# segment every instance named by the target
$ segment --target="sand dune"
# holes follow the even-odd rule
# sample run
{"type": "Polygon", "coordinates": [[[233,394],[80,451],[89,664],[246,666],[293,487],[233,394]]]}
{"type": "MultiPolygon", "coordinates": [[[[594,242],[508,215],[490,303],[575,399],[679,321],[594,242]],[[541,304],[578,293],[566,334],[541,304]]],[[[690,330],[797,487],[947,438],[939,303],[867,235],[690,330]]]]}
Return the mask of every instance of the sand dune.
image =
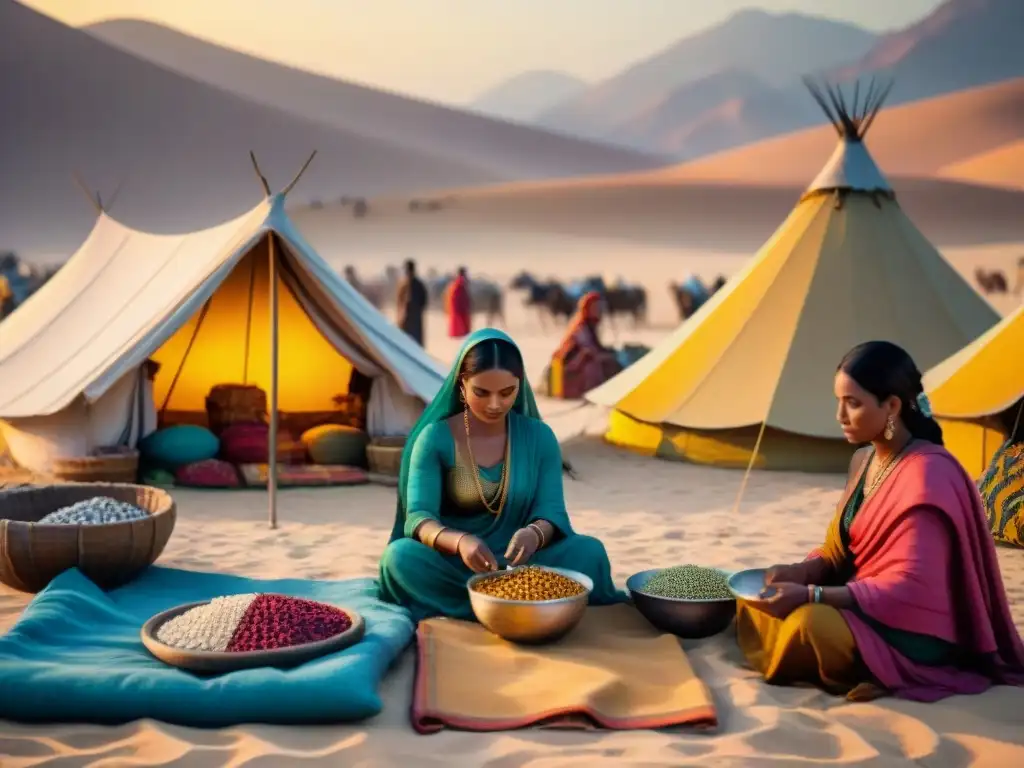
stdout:
{"type": "MultiPolygon", "coordinates": [[[[408,651],[384,682],[384,713],[363,724],[311,727],[238,726],[226,729],[192,729],[145,720],[120,726],[0,724],[0,751],[4,768],[108,766],[402,766],[449,768],[541,768],[584,765],[593,768],[828,765],[1009,767],[1024,764],[1020,726],[1024,689],[1001,687],[975,697],[958,697],[931,705],[887,699],[854,705],[812,689],[765,686],[743,663],[729,632],[709,640],[683,642],[692,664],[714,695],[721,723],[718,734],[683,732],[556,732],[533,729],[489,734],[446,732],[430,737],[417,736],[408,724],[414,660],[408,651]]],[[[566,483],[566,498],[577,528],[606,542],[618,582],[640,569],[691,561],[727,568],[751,567],[802,556],[820,541],[842,487],[841,477],[780,473],[754,473],[739,511],[732,512],[741,473],[652,460],[620,452],[589,439],[578,439],[564,447],[579,472],[579,480],[566,483]]],[[[394,515],[394,489],[367,486],[341,489],[290,490],[279,496],[280,529],[267,530],[262,493],[175,491],[180,521],[160,563],[170,566],[264,577],[339,578],[373,575],[394,515]]],[[[1019,629],[1024,629],[1024,559],[1019,551],[1003,548],[997,552],[1019,629]]],[[[531,333],[520,316],[510,321],[532,371],[538,368],[556,343],[555,336],[531,333]]],[[[30,596],[0,588],[0,632],[8,628],[26,606],[30,596]]],[[[445,360],[451,357],[453,345],[439,335],[439,318],[430,318],[428,350],[445,360]]]]}
{"type": "Polygon", "coordinates": [[[942,177],[993,186],[1001,186],[1024,189],[1024,139],[994,149],[941,168],[937,175],[942,177]]]}
{"type": "Polygon", "coordinates": [[[116,20],[89,26],[86,31],[139,57],[262,104],[273,107],[344,130],[350,130],[395,142],[399,145],[470,164],[506,179],[516,179],[619,171],[653,167],[663,161],[619,148],[564,136],[358,85],[286,66],[225,48],[154,23],[131,20],[116,20]]]}
{"type": "MultiPolygon", "coordinates": [[[[5,247],[26,253],[63,254],[77,245],[92,224],[94,213],[70,179],[75,168],[108,197],[121,181],[124,185],[112,213],[134,226],[161,231],[180,231],[222,221],[252,206],[261,194],[246,153],[254,149],[274,187],[283,187],[313,148],[320,152],[296,194],[296,200],[423,190],[443,186],[492,182],[509,178],[468,158],[396,141],[378,131],[334,127],[262,105],[174,73],[137,58],[9,0],[0,0],[0,64],[6,74],[0,83],[0,147],[0,229],[5,247]]],[[[451,112],[452,147],[460,141],[458,113],[451,112]]],[[[547,151],[571,153],[571,139],[547,151]]],[[[471,125],[501,125],[482,118],[467,118],[471,125]]],[[[497,152],[503,140],[500,132],[492,145],[497,152]]]]}
{"type": "MultiPolygon", "coordinates": [[[[506,185],[454,191],[455,200],[451,209],[430,215],[432,229],[439,231],[471,219],[479,226],[492,226],[496,231],[510,229],[691,248],[749,253],[758,248],[791,211],[812,175],[808,175],[801,185],[733,184],[673,178],[668,174],[633,175],[506,185]]],[[[889,177],[905,210],[926,235],[940,246],[956,246],[1024,240],[1024,192],[980,186],[947,180],[889,177]]],[[[346,231],[357,231],[365,222],[340,222],[334,212],[297,212],[299,222],[334,222],[346,231]]],[[[401,200],[384,206],[377,215],[397,224],[401,200]]],[[[490,247],[486,236],[479,242],[482,251],[490,247]]],[[[824,163],[827,153],[818,156],[818,168],[824,163]]]]}
{"type": "MultiPolygon", "coordinates": [[[[875,159],[885,172],[893,176],[928,176],[951,164],[1020,140],[1024,137],[1024,77],[882,110],[868,135],[867,143],[875,159]]],[[[710,156],[665,170],[664,176],[677,179],[734,180],[758,183],[807,183],[818,171],[835,146],[836,134],[830,124],[816,127],[710,156]]]]}

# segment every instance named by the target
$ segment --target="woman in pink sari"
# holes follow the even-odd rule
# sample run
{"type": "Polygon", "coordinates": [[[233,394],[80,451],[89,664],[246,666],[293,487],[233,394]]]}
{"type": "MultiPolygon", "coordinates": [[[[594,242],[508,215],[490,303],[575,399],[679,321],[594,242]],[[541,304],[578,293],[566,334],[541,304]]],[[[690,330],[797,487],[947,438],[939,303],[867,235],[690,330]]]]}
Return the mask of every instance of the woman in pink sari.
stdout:
{"type": "Polygon", "coordinates": [[[1012,619],[984,509],[976,487],[961,465],[942,447],[942,433],[922,393],[921,374],[908,354],[894,343],[875,341],[854,347],[841,362],[834,381],[839,421],[848,442],[867,445],[854,455],[846,488],[822,547],[802,562],[769,568],[767,587],[758,601],[739,603],[737,622],[738,642],[749,663],[771,684],[811,683],[854,700],[888,694],[928,702],[952,695],[979,693],[994,684],[1024,685],[1024,647],[1012,619]]]}

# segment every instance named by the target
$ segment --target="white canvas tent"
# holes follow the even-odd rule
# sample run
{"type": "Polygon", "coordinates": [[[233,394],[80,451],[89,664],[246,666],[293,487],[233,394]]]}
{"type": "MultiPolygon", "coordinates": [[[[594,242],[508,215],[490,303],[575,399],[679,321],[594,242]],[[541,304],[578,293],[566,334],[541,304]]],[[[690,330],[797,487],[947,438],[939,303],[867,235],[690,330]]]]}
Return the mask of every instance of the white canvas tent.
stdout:
{"type": "Polygon", "coordinates": [[[846,469],[850,451],[836,422],[833,383],[835,368],[844,353],[860,342],[887,339],[906,347],[923,370],[955,352],[999,321],[997,313],[951,266],[903,212],[891,187],[863,142],[888,90],[872,87],[846,101],[839,89],[821,90],[808,81],[812,93],[836,129],[839,139],[834,153],[787,218],[749,263],[692,316],[639,361],[585,396],[589,402],[610,408],[608,441],[648,454],[722,466],[834,471],[846,469]]]}
{"type": "Polygon", "coordinates": [[[275,399],[280,410],[329,410],[333,394],[345,391],[353,367],[373,380],[368,417],[370,434],[404,434],[439,388],[447,372],[407,335],[390,323],[316,253],[287,218],[283,193],[270,196],[239,218],[206,230],[178,235],[161,235],[132,230],[101,211],[92,232],[60,271],[0,326],[0,424],[13,458],[24,466],[41,472],[57,456],[84,456],[97,446],[134,443],[154,427],[157,407],[200,411],[212,383],[247,383],[261,385],[270,394],[272,441],[275,428],[275,399]],[[147,359],[161,363],[160,371],[150,383],[142,371],[147,359]]]}

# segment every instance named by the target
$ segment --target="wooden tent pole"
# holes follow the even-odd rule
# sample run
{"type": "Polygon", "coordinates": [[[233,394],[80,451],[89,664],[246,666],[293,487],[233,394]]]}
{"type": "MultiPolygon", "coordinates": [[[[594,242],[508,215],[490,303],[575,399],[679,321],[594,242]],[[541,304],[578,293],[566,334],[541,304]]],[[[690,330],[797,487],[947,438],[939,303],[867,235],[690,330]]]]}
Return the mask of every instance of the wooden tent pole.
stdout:
{"type": "Polygon", "coordinates": [[[275,245],[275,236],[272,231],[268,236],[268,242],[270,341],[270,377],[269,394],[268,475],[267,485],[269,500],[269,524],[271,529],[277,528],[277,480],[278,458],[277,454],[278,436],[278,390],[279,356],[279,318],[277,272],[275,245]]]}

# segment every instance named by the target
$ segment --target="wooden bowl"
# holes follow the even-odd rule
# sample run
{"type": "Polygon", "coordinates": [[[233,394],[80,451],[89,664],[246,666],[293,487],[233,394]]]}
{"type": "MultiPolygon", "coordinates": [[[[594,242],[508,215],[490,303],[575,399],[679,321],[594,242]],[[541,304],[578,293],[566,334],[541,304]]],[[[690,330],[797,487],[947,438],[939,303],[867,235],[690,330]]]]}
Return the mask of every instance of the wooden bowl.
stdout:
{"type": "Polygon", "coordinates": [[[352,623],[348,630],[324,640],[285,648],[261,651],[229,652],[194,651],[174,647],[161,642],[156,635],[159,628],[168,621],[194,608],[207,604],[211,601],[200,601],[177,606],[157,614],[149,619],[139,632],[143,644],[152,655],[168,665],[203,674],[220,674],[239,670],[263,667],[289,668],[350,647],[361,640],[365,632],[365,622],[359,613],[342,606],[336,606],[348,615],[352,623]]]}
{"type": "Polygon", "coordinates": [[[110,589],[127,584],[158,559],[173,532],[176,520],[176,507],[172,497],[164,490],[144,485],[99,483],[63,483],[55,485],[24,487],[0,491],[0,581],[15,589],[26,592],[38,592],[63,571],[76,567],[101,588],[110,589]],[[37,521],[54,511],[82,500],[104,496],[135,505],[149,513],[148,517],[133,521],[96,525],[40,525],[37,521]]]}

